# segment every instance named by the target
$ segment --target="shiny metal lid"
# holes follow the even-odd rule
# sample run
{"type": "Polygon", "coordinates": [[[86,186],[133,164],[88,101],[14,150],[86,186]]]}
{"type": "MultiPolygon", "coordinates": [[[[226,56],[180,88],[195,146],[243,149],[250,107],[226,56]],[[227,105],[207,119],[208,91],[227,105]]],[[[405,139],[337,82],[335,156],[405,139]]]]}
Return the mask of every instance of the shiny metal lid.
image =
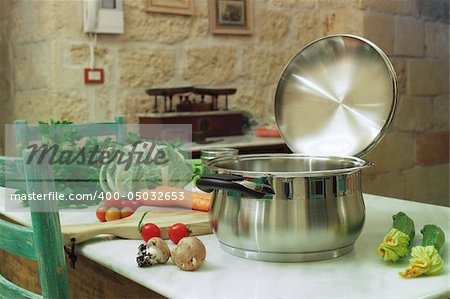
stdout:
{"type": "Polygon", "coordinates": [[[275,116],[281,135],[290,149],[295,153],[314,155],[327,155],[362,156],[372,149],[384,135],[393,117],[397,102],[397,82],[394,69],[385,53],[373,43],[363,38],[350,35],[334,35],[321,38],[309,44],[294,56],[283,71],[276,90],[275,101],[275,116]]]}

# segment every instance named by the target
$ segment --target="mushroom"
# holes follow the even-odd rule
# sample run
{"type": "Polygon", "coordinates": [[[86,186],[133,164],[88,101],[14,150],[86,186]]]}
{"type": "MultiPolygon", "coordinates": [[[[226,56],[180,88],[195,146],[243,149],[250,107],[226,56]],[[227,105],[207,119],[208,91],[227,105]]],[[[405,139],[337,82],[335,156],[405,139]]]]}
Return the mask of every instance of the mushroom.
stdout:
{"type": "Polygon", "coordinates": [[[170,250],[166,242],[162,239],[158,237],[153,237],[147,241],[147,248],[155,250],[156,260],[158,263],[163,264],[167,262],[170,256],[170,250]]]}
{"type": "Polygon", "coordinates": [[[200,267],[203,263],[205,259],[206,255],[206,250],[204,245],[198,238],[194,237],[185,237],[179,241],[178,245],[172,250],[171,257],[173,261],[177,266],[183,270],[190,271],[194,270],[200,267]]]}
{"type": "Polygon", "coordinates": [[[136,261],[138,265],[138,267],[143,267],[150,266],[157,263],[155,259],[155,256],[150,252],[149,252],[147,247],[146,244],[140,244],[138,248],[137,256],[136,257],[136,261]]]}
{"type": "Polygon", "coordinates": [[[141,267],[149,266],[157,264],[162,264],[166,263],[169,258],[170,254],[170,250],[168,246],[164,240],[158,237],[154,237],[149,239],[146,244],[141,244],[138,249],[138,253],[136,259],[138,266],[141,267]]]}

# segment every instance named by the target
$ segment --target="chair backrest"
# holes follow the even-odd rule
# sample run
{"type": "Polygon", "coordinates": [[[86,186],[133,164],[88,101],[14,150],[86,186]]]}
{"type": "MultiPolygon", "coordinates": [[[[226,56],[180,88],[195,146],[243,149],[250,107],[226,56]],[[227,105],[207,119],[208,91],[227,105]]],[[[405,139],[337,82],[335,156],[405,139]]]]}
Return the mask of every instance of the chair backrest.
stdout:
{"type": "MultiPolygon", "coordinates": [[[[0,230],[2,233],[0,240],[0,248],[13,254],[31,259],[36,260],[38,264],[42,296],[35,294],[16,285],[0,275],[0,298],[69,298],[69,291],[67,277],[66,265],[57,201],[45,200],[29,200],[32,224],[32,228],[22,226],[0,219],[0,230]]],[[[55,191],[55,186],[54,181],[49,179],[53,177],[52,169],[45,158],[40,165],[37,165],[37,156],[28,163],[23,163],[28,160],[31,150],[25,150],[23,154],[23,159],[18,162],[23,164],[28,194],[48,194],[55,191]]]]}
{"type": "MultiPolygon", "coordinates": [[[[126,137],[126,129],[124,123],[124,116],[116,116],[113,122],[93,123],[89,123],[71,124],[67,125],[77,130],[81,136],[85,137],[98,136],[103,136],[114,135],[119,142],[124,142],[126,137]]],[[[29,145],[30,141],[36,140],[40,139],[41,135],[39,131],[38,125],[28,125],[26,120],[15,120],[15,140],[17,148],[24,148],[29,145]]]]}

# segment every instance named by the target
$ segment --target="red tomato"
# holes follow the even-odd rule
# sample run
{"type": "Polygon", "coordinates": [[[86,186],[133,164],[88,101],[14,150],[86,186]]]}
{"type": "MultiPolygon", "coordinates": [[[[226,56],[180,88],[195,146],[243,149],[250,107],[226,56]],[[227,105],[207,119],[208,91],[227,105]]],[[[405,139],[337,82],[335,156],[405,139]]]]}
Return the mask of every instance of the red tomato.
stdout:
{"type": "Polygon", "coordinates": [[[121,218],[125,218],[131,216],[134,212],[134,210],[132,208],[128,207],[124,207],[120,210],[121,216],[121,218]]]}
{"type": "Polygon", "coordinates": [[[141,236],[144,241],[147,242],[150,238],[155,237],[161,237],[161,233],[160,229],[156,224],[152,223],[147,223],[143,225],[141,229],[141,236]]]}
{"type": "Polygon", "coordinates": [[[185,224],[179,223],[175,223],[177,224],[174,224],[169,228],[168,233],[169,238],[176,244],[178,244],[178,243],[182,238],[190,236],[191,231],[189,230],[185,224]]]}
{"type": "Polygon", "coordinates": [[[96,210],[96,215],[99,221],[104,222],[106,221],[105,215],[106,217],[106,212],[108,208],[106,205],[102,204],[103,205],[99,205],[96,210]]]}
{"type": "Polygon", "coordinates": [[[106,210],[106,212],[105,217],[106,221],[111,221],[120,219],[121,215],[121,213],[119,209],[115,207],[111,207],[106,210]]]}

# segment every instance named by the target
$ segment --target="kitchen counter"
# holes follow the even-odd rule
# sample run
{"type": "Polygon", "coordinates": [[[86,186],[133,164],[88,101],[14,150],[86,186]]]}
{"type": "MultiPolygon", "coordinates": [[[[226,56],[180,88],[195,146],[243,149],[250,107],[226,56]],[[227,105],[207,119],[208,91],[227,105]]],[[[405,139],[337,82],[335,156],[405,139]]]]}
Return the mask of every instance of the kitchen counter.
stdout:
{"type": "Polygon", "coordinates": [[[215,142],[205,144],[193,143],[187,145],[187,147],[191,147],[191,151],[199,151],[204,149],[208,149],[218,147],[230,147],[234,148],[247,147],[268,146],[275,145],[284,145],[285,143],[283,139],[279,137],[259,137],[253,134],[247,134],[245,135],[230,136],[218,137],[214,137],[206,138],[207,142],[213,141],[215,142]]]}
{"type": "Polygon", "coordinates": [[[188,150],[192,152],[192,158],[199,158],[201,150],[211,149],[213,148],[222,147],[235,148],[239,150],[239,154],[249,154],[272,153],[290,153],[290,151],[282,138],[278,137],[259,137],[252,133],[250,133],[243,135],[232,136],[214,137],[206,138],[206,143],[199,144],[198,142],[187,143],[185,147],[188,150]]]}
{"type": "MultiPolygon", "coordinates": [[[[323,261],[300,263],[277,263],[253,261],[232,256],[222,251],[214,235],[199,236],[205,244],[207,252],[207,258],[204,265],[196,272],[183,272],[170,261],[166,264],[145,268],[138,268],[135,262],[136,249],[141,242],[137,240],[124,240],[120,239],[106,240],[102,236],[77,246],[78,253],[158,293],[171,298],[345,298],[448,298],[450,294],[449,267],[450,231],[450,208],[407,201],[373,195],[365,194],[366,214],[365,227],[352,252],[339,258],[323,261]],[[397,272],[405,269],[408,264],[408,259],[403,259],[397,264],[387,264],[375,253],[375,249],[392,224],[391,216],[398,211],[404,211],[415,220],[417,234],[414,243],[420,243],[421,236],[419,232],[423,225],[429,223],[438,224],[448,234],[443,253],[445,264],[444,272],[440,276],[411,279],[402,279],[397,272]]],[[[88,222],[95,219],[94,213],[79,212],[75,213],[63,211],[61,215],[62,223],[67,224],[75,222],[88,222]]],[[[26,222],[28,214],[17,212],[13,213],[1,211],[10,218],[26,222]]]]}

